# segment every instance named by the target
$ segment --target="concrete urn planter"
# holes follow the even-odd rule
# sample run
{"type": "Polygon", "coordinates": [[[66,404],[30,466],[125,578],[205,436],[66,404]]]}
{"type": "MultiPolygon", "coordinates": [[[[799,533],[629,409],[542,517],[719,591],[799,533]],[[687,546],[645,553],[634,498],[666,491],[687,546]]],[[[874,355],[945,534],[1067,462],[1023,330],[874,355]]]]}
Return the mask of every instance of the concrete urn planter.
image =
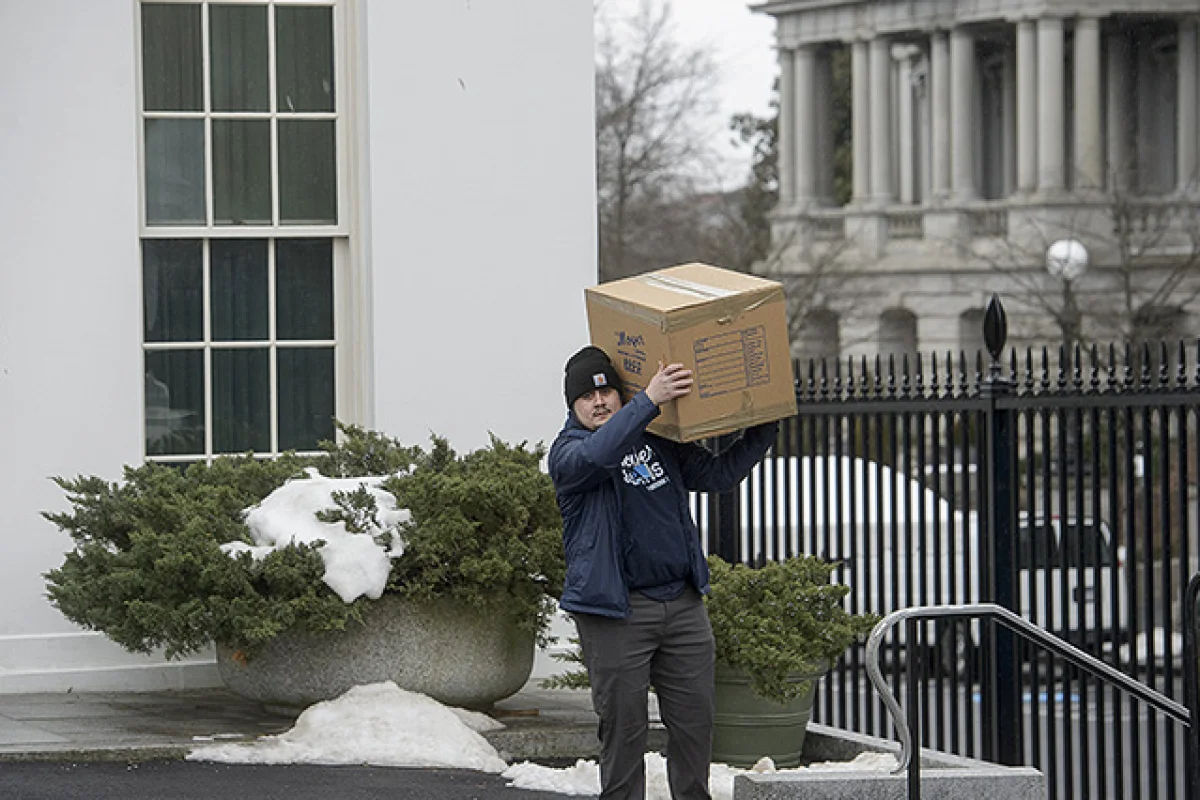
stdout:
{"type": "Polygon", "coordinates": [[[424,605],[393,595],[386,595],[370,604],[364,615],[364,624],[349,623],[345,631],[321,633],[298,632],[281,634],[247,659],[228,646],[217,643],[217,665],[228,689],[249,699],[272,704],[302,706],[337,697],[354,686],[391,680],[403,689],[428,695],[446,705],[484,709],[518,691],[528,681],[533,665],[535,642],[533,631],[521,631],[501,615],[488,614],[445,599],[424,605]]]}
{"type": "Polygon", "coordinates": [[[815,664],[810,671],[788,675],[787,683],[801,685],[801,694],[793,700],[783,703],[761,697],[751,690],[749,676],[718,661],[715,678],[715,708],[713,738],[713,760],[748,769],[764,756],[770,756],[778,768],[791,768],[801,764],[807,728],[811,719],[817,685],[830,668],[828,663],[815,664]]]}

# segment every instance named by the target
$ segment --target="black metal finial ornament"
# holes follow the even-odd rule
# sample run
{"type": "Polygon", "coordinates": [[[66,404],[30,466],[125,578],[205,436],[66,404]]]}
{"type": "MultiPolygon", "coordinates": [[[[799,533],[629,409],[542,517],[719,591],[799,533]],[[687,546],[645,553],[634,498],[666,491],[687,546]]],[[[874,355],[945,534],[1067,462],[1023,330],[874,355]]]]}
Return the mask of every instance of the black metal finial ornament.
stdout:
{"type": "Polygon", "coordinates": [[[1007,340],[1007,320],[1005,311],[998,296],[994,293],[985,311],[983,323],[983,334],[985,346],[994,362],[999,362],[1007,340]]]}

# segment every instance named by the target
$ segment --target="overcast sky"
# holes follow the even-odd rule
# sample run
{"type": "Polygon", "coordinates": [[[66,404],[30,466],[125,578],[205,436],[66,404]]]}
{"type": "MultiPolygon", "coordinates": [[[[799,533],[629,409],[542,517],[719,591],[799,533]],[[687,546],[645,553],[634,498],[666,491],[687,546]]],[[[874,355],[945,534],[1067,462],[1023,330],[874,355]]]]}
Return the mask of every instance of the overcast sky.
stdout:
{"type": "MultiPolygon", "coordinates": [[[[722,103],[728,115],[744,110],[766,114],[773,81],[778,71],[774,49],[774,20],[769,16],[750,12],[748,3],[741,0],[672,0],[672,10],[683,40],[709,43],[714,47],[722,74],[722,103]]],[[[635,5],[638,0],[619,0],[635,5]]]]}
{"type": "MultiPolygon", "coordinates": [[[[719,119],[713,120],[714,129],[719,131],[733,114],[749,111],[763,116],[768,112],[773,82],[778,72],[774,45],[774,19],[768,16],[750,12],[748,3],[743,0],[670,0],[680,42],[706,44],[711,48],[720,71],[719,119]]],[[[747,151],[722,146],[721,151],[731,163],[723,172],[726,176],[744,177],[749,164],[747,151]]],[[[635,10],[641,0],[605,0],[606,5],[622,12],[635,10]]],[[[728,139],[728,135],[718,135],[721,145],[728,139]]]]}

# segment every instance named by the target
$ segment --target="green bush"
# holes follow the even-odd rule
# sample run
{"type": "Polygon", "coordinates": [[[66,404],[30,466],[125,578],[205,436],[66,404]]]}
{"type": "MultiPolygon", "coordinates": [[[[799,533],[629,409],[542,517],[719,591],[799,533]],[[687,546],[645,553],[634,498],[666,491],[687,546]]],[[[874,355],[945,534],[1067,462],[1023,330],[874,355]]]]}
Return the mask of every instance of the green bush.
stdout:
{"type": "MultiPolygon", "coordinates": [[[[43,515],[71,536],[75,544],[60,567],[45,574],[50,601],[68,618],[88,629],[99,630],[130,651],[147,652],[162,646],[170,658],[194,652],[214,639],[252,655],[255,648],[291,627],[315,631],[340,630],[359,616],[366,597],[347,605],[321,581],[325,568],[315,545],[289,545],[256,562],[248,553],[232,557],[219,550],[222,543],[251,541],[242,513],[310,465],[332,478],[400,473],[384,483],[413,517],[403,527],[405,554],[394,560],[387,590],[418,598],[451,597],[491,613],[508,613],[530,628],[543,632],[562,582],[561,527],[550,479],[537,468],[544,450],[507,445],[493,438],[490,447],[460,458],[437,437],[428,453],[356,427],[342,427],[342,442],[324,444],[324,453],[308,459],[289,454],[273,460],[226,456],[181,470],[153,464],[126,468],[121,482],[109,483],[95,476],[54,480],[66,493],[72,510],[43,515]]],[[[351,530],[375,509],[352,491],[322,518],[346,518],[351,530]]]]}
{"type": "Polygon", "coordinates": [[[590,689],[590,681],[582,651],[581,643],[578,637],[570,637],[571,648],[560,652],[550,654],[552,659],[573,666],[565,672],[553,675],[539,682],[542,689],[590,689]]]}
{"type": "Polygon", "coordinates": [[[716,643],[716,660],[747,675],[753,692],[780,703],[793,699],[801,690],[801,684],[787,682],[788,675],[825,669],[856,640],[867,635],[879,618],[871,614],[851,615],[842,605],[850,587],[829,583],[835,565],[811,556],[797,556],[781,562],[769,562],[758,568],[730,564],[714,556],[709,558],[712,585],[706,603],[716,643]]]}
{"type": "Polygon", "coordinates": [[[565,574],[562,546],[561,520],[551,479],[538,467],[545,453],[543,447],[509,446],[493,436],[490,446],[459,458],[443,439],[435,438],[432,451],[422,456],[412,473],[388,479],[383,485],[413,517],[404,527],[405,553],[394,564],[388,588],[417,599],[450,597],[490,613],[514,614],[518,623],[533,626],[541,637],[548,626],[565,574]]]}

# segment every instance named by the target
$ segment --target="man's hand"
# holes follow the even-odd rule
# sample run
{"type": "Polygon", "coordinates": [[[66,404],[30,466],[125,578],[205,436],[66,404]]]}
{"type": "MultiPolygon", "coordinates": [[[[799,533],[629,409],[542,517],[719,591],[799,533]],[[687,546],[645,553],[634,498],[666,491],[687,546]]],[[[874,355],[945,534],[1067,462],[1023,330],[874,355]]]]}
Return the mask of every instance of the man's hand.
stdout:
{"type": "Polygon", "coordinates": [[[652,402],[660,406],[664,403],[687,394],[690,390],[693,383],[692,372],[679,363],[672,364],[665,366],[659,361],[659,367],[657,372],[646,387],[645,392],[652,402]]]}

